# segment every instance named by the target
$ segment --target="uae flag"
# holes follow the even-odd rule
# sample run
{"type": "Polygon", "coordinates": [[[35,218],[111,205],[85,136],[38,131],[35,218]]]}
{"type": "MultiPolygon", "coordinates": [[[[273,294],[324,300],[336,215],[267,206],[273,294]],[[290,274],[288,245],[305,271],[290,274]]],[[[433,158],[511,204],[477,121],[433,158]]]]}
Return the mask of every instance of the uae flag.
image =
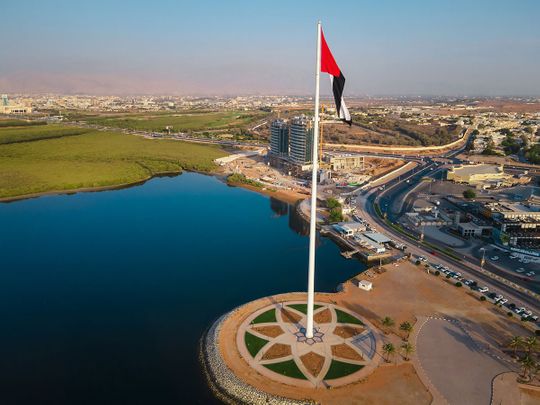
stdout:
{"type": "Polygon", "coordinates": [[[330,76],[336,108],[339,118],[351,125],[352,122],[350,114],[343,99],[343,94],[345,82],[345,78],[337,64],[328,46],[321,28],[321,72],[327,72],[330,76]]]}

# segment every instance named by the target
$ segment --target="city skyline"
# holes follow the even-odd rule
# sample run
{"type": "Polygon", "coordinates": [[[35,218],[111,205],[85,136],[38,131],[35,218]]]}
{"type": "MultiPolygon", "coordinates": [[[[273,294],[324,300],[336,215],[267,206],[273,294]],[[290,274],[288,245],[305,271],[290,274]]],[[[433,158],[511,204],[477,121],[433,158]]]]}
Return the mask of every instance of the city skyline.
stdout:
{"type": "MultiPolygon", "coordinates": [[[[538,96],[540,92],[537,67],[540,63],[540,37],[534,19],[540,6],[532,1],[521,1],[519,7],[500,1],[457,2],[437,4],[421,1],[410,2],[405,5],[390,1],[377,4],[346,2],[334,10],[321,2],[288,4],[281,2],[263,5],[238,1],[224,5],[205,2],[182,4],[166,1],[151,5],[140,2],[121,2],[111,5],[100,1],[76,6],[64,1],[5,4],[0,32],[8,40],[1,49],[0,90],[11,93],[119,94],[226,95],[248,94],[311,95],[313,86],[313,62],[315,47],[315,23],[320,17],[326,30],[328,40],[347,77],[347,96],[417,95],[480,96],[538,96]]],[[[328,96],[330,88],[322,81],[323,94],[328,96]]]]}

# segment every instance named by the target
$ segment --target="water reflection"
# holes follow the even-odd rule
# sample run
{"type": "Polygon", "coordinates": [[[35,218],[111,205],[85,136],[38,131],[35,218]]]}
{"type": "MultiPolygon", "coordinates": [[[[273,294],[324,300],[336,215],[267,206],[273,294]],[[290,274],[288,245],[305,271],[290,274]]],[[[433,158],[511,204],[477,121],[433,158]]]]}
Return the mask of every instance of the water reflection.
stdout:
{"type": "Polygon", "coordinates": [[[288,214],[289,210],[289,204],[273,197],[270,197],[270,206],[272,210],[276,215],[276,216],[280,217],[288,214]]]}
{"type": "Polygon", "coordinates": [[[296,233],[302,236],[309,236],[309,222],[304,219],[299,213],[294,205],[289,205],[289,227],[296,233]]]}

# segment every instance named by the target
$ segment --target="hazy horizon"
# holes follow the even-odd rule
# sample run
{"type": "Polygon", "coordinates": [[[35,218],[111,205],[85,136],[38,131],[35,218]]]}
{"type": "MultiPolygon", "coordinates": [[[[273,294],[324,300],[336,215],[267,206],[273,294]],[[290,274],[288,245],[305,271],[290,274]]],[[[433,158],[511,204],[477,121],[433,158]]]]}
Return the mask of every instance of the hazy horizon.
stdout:
{"type": "MultiPolygon", "coordinates": [[[[395,1],[369,2],[342,2],[330,5],[326,2],[309,2],[258,4],[246,1],[181,3],[166,1],[151,3],[138,1],[109,3],[100,0],[81,4],[64,1],[8,3],[2,7],[3,17],[0,32],[5,40],[0,50],[0,93],[41,93],[107,95],[186,95],[200,96],[223,95],[285,95],[308,96],[313,93],[315,41],[315,22],[321,18],[327,40],[347,80],[346,95],[358,97],[441,96],[455,97],[538,96],[540,92],[540,33],[536,19],[540,11],[540,3],[528,0],[513,4],[504,1],[446,2],[412,1],[405,3],[395,1]]],[[[328,95],[330,87],[322,77],[322,91],[328,95]]]]}

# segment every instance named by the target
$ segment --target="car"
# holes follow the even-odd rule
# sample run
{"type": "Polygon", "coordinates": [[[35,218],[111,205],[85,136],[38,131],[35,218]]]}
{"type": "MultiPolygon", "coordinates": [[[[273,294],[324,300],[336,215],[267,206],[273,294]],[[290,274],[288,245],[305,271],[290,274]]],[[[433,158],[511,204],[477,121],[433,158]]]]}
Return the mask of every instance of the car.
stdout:
{"type": "Polygon", "coordinates": [[[534,277],[536,274],[535,272],[531,271],[525,274],[530,277],[534,277]]]}
{"type": "Polygon", "coordinates": [[[499,260],[499,256],[492,256],[491,259],[492,261],[496,261],[499,260]]]}
{"type": "Polygon", "coordinates": [[[501,298],[503,299],[499,300],[499,304],[502,305],[506,304],[508,301],[509,300],[505,298],[501,298]]]}
{"type": "Polygon", "coordinates": [[[528,310],[525,310],[524,313],[525,314],[528,316],[532,316],[532,311],[528,310]]]}
{"type": "Polygon", "coordinates": [[[509,303],[511,304],[508,304],[508,307],[511,309],[513,309],[517,306],[513,303],[509,303]]]}
{"type": "Polygon", "coordinates": [[[520,308],[514,308],[513,311],[517,314],[522,314],[520,313],[524,311],[520,308]]]}
{"type": "Polygon", "coordinates": [[[497,302],[505,297],[503,297],[503,296],[499,294],[499,295],[496,296],[494,300],[496,302],[497,302]]]}
{"type": "Polygon", "coordinates": [[[482,287],[477,290],[481,293],[486,293],[490,290],[489,289],[488,287],[482,287]]]}
{"type": "Polygon", "coordinates": [[[530,316],[531,319],[536,322],[537,320],[538,322],[538,317],[537,315],[534,315],[530,316]]]}
{"type": "Polygon", "coordinates": [[[517,273],[522,273],[526,270],[522,267],[519,268],[515,270],[517,273]]]}
{"type": "Polygon", "coordinates": [[[493,293],[489,293],[488,296],[489,298],[494,299],[496,297],[496,293],[492,292],[493,293]]]}

